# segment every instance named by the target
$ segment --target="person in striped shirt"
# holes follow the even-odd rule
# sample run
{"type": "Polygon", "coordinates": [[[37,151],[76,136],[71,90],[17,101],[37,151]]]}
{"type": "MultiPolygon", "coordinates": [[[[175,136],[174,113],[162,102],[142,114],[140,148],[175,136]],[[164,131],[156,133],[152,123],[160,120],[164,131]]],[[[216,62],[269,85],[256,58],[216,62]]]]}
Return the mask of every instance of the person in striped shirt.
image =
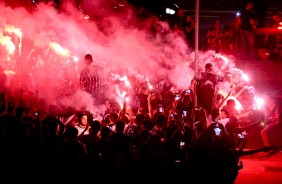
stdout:
{"type": "Polygon", "coordinates": [[[93,64],[93,58],[91,54],[86,54],[84,58],[84,59],[86,66],[80,73],[80,86],[81,90],[85,91],[92,95],[95,97],[99,96],[101,91],[101,77],[99,73],[99,69],[100,70],[98,66],[93,64]]]}

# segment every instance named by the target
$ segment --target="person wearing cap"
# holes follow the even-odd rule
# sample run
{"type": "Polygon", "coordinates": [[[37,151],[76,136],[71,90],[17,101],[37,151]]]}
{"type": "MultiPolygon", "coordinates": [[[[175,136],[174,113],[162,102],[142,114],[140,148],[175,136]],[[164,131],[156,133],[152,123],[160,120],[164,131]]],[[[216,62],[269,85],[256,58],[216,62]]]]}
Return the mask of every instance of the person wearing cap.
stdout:
{"type": "Polygon", "coordinates": [[[93,64],[93,58],[91,54],[86,54],[84,58],[84,61],[86,65],[84,69],[80,72],[80,89],[83,91],[85,91],[93,96],[96,100],[100,101],[101,99],[100,100],[101,94],[100,96],[101,88],[101,77],[99,72],[100,70],[98,66],[93,64]]]}

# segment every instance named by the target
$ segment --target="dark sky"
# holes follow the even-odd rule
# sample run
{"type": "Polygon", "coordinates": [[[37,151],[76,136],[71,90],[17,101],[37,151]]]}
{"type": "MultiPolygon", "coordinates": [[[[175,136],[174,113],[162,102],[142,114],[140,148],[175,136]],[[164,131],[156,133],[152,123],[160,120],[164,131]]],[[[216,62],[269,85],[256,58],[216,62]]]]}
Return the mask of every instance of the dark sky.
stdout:
{"type": "MultiPolygon", "coordinates": [[[[233,10],[237,9],[244,8],[246,3],[249,2],[246,0],[199,0],[200,5],[200,9],[211,10],[219,10],[217,11],[224,10],[233,10]]],[[[152,4],[159,5],[168,2],[174,3],[183,8],[189,10],[194,9],[196,0],[128,0],[128,1],[133,3],[134,4],[152,4]]],[[[279,10],[277,11],[282,11],[282,4],[281,0],[252,0],[258,6],[262,6],[266,8],[270,8],[271,9],[276,8],[279,10]]]]}
{"type": "MultiPolygon", "coordinates": [[[[170,5],[174,3],[180,7],[181,7],[187,10],[191,10],[195,9],[195,4],[196,0],[104,0],[107,1],[118,2],[127,1],[131,4],[138,7],[139,6],[143,5],[148,8],[154,7],[153,8],[155,9],[162,6],[170,5]]],[[[245,7],[245,4],[249,1],[245,0],[199,0],[201,10],[206,10],[229,11],[234,11],[245,7]]],[[[253,0],[260,12],[261,9],[266,9],[270,11],[274,10],[278,11],[282,11],[282,4],[281,0],[253,0]]],[[[12,7],[20,4],[23,5],[28,5],[32,4],[32,0],[0,0],[0,2],[4,2],[7,4],[11,5],[12,7]]],[[[59,4],[65,0],[35,0],[35,2],[44,2],[53,1],[58,4],[59,4]]],[[[83,1],[84,0],[73,0],[77,2],[83,1]]]]}

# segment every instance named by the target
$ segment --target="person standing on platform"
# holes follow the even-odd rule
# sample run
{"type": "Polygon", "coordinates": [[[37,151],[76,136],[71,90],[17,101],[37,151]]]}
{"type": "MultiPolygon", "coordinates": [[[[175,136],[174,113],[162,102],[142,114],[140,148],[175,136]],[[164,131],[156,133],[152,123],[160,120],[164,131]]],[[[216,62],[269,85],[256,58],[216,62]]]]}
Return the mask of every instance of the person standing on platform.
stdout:
{"type": "Polygon", "coordinates": [[[200,77],[200,78],[196,80],[198,81],[197,88],[197,96],[198,106],[204,108],[208,116],[209,114],[210,116],[213,106],[215,92],[218,82],[222,82],[223,81],[223,77],[216,74],[213,69],[213,65],[211,63],[207,63],[205,66],[205,68],[204,72],[201,72],[200,77]]]}
{"type": "Polygon", "coordinates": [[[85,91],[93,96],[95,100],[95,102],[99,103],[103,103],[101,87],[101,83],[100,68],[96,65],[93,62],[93,58],[91,54],[86,54],[84,58],[84,61],[86,65],[84,69],[80,72],[80,89],[83,91],[85,91]]]}
{"type": "Polygon", "coordinates": [[[192,49],[196,48],[195,47],[195,43],[194,45],[195,39],[195,21],[192,17],[191,15],[187,15],[185,19],[184,26],[184,32],[186,36],[186,40],[188,44],[188,46],[192,49]]]}
{"type": "Polygon", "coordinates": [[[254,33],[256,27],[257,21],[256,15],[254,11],[254,3],[252,2],[248,2],[245,9],[243,10],[242,11],[240,16],[241,22],[240,33],[242,50],[241,54],[241,59],[243,59],[254,60],[255,58],[255,31],[254,33]]]}

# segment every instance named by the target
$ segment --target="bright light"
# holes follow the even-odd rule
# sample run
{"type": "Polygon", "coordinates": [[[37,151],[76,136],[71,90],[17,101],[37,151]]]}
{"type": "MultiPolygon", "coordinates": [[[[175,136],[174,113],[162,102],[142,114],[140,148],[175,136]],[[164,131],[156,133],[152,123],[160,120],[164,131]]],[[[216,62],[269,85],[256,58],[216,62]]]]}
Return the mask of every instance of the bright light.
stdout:
{"type": "Polygon", "coordinates": [[[242,78],[246,81],[249,82],[250,81],[249,77],[245,74],[242,74],[242,78]]]}
{"type": "Polygon", "coordinates": [[[120,96],[123,98],[124,98],[127,93],[128,92],[123,91],[120,96]]]}
{"type": "Polygon", "coordinates": [[[15,75],[16,74],[15,71],[10,70],[6,70],[5,69],[4,74],[8,76],[15,75]]]}
{"type": "Polygon", "coordinates": [[[239,111],[241,111],[243,108],[240,102],[236,99],[234,99],[236,103],[235,109],[239,111]]]}
{"type": "Polygon", "coordinates": [[[0,44],[6,47],[6,51],[7,50],[9,54],[13,54],[15,50],[16,47],[15,46],[11,39],[11,37],[0,35],[0,44]]]}
{"type": "Polygon", "coordinates": [[[75,56],[71,57],[73,58],[74,62],[78,62],[79,58],[75,56]]]}
{"type": "Polygon", "coordinates": [[[126,86],[130,88],[131,86],[129,81],[128,80],[127,76],[126,75],[121,78],[119,78],[120,81],[124,81],[126,86]]]}
{"type": "Polygon", "coordinates": [[[280,27],[279,25],[278,28],[280,31],[282,29],[281,25],[282,27],[282,22],[279,22],[280,27]]]}
{"type": "Polygon", "coordinates": [[[153,87],[150,82],[148,76],[146,76],[146,78],[147,84],[149,89],[152,90],[153,88],[153,87]]]}
{"type": "Polygon", "coordinates": [[[228,62],[228,58],[226,56],[222,55],[220,55],[220,58],[224,60],[223,61],[225,62],[226,65],[228,62]]]}
{"type": "Polygon", "coordinates": [[[237,18],[238,17],[241,15],[239,11],[237,11],[236,14],[237,18]]]}
{"type": "Polygon", "coordinates": [[[69,56],[70,55],[70,51],[62,47],[62,46],[55,42],[51,42],[50,41],[49,46],[58,53],[64,56],[69,56]]]}
{"type": "Polygon", "coordinates": [[[234,100],[236,105],[235,104],[235,108],[239,113],[243,108],[243,107],[241,103],[237,100],[235,96],[229,96],[231,97],[227,98],[227,101],[229,99],[233,99],[234,100]]]}
{"type": "Polygon", "coordinates": [[[175,10],[168,8],[166,8],[166,13],[171,15],[175,14],[175,10]]]}
{"type": "Polygon", "coordinates": [[[123,108],[123,104],[122,100],[118,98],[117,101],[118,105],[119,103],[120,108],[123,108]]]}
{"type": "Polygon", "coordinates": [[[7,32],[16,34],[18,37],[22,37],[22,33],[20,28],[16,28],[15,26],[11,25],[5,27],[5,31],[7,31],[7,32]]]}
{"type": "Polygon", "coordinates": [[[261,108],[264,104],[264,99],[263,98],[259,98],[255,96],[254,99],[256,103],[256,107],[257,109],[261,109],[261,108]]]}
{"type": "Polygon", "coordinates": [[[90,16],[89,15],[85,15],[84,18],[86,20],[90,19],[90,16]]]}

